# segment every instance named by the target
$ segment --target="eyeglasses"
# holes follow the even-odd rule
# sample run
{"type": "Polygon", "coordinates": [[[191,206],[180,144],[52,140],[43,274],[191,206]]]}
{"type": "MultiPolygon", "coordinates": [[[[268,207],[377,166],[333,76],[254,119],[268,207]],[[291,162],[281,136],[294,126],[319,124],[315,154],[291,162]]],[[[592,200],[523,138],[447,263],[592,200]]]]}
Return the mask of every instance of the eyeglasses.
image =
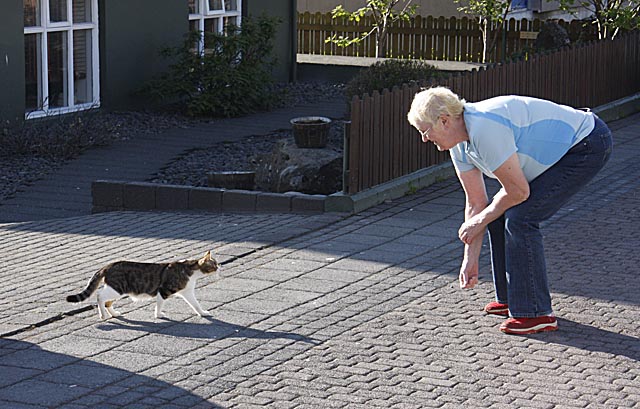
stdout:
{"type": "Polygon", "coordinates": [[[432,127],[429,127],[428,129],[424,131],[418,130],[418,131],[421,135],[421,137],[423,140],[428,139],[429,135],[430,130],[431,132],[432,127]]]}

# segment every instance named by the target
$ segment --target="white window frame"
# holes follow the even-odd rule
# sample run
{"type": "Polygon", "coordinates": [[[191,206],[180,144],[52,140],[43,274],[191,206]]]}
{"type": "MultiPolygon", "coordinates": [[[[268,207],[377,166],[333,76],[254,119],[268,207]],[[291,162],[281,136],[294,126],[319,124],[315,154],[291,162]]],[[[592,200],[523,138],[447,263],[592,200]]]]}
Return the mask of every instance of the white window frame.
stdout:
{"type": "Polygon", "coordinates": [[[195,0],[198,13],[189,13],[189,21],[197,21],[197,30],[202,34],[198,43],[198,53],[204,53],[204,40],[205,20],[218,18],[218,26],[216,30],[218,33],[222,33],[224,29],[224,17],[235,17],[238,26],[241,26],[242,0],[236,0],[237,10],[225,10],[225,1],[221,0],[222,6],[222,10],[209,10],[209,0],[195,0]]]}
{"type": "Polygon", "coordinates": [[[41,66],[39,71],[42,101],[38,102],[39,107],[32,111],[25,112],[25,119],[32,119],[81,111],[100,107],[99,56],[98,8],[98,0],[90,0],[91,10],[91,22],[73,23],[72,0],[67,0],[67,20],[60,22],[50,22],[49,0],[40,0],[40,26],[24,27],[24,35],[40,35],[41,45],[39,51],[41,66]],[[66,106],[49,108],[49,88],[48,39],[48,34],[54,32],[66,32],[66,45],[67,49],[66,68],[67,97],[66,106]],[[74,62],[74,31],[80,31],[91,30],[91,57],[92,91],[93,101],[85,103],[76,104],[74,100],[75,93],[74,62]]]}

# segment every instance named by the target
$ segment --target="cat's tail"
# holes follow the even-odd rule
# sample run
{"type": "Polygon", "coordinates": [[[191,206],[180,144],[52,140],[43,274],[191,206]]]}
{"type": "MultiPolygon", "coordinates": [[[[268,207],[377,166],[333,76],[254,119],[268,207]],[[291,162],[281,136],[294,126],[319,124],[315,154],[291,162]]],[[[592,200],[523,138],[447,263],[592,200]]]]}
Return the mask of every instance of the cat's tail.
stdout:
{"type": "Polygon", "coordinates": [[[69,302],[75,303],[83,301],[90,297],[96,290],[103,280],[105,272],[104,268],[94,274],[83,291],[81,293],[67,296],[66,299],[69,302]]]}

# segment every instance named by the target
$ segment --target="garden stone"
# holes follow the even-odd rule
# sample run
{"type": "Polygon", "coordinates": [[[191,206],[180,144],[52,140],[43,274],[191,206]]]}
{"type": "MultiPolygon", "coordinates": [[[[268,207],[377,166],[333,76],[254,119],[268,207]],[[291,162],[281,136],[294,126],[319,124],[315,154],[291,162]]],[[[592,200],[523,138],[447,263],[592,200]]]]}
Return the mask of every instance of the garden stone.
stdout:
{"type": "Polygon", "coordinates": [[[257,155],[255,159],[256,167],[256,186],[258,190],[280,193],[292,191],[314,194],[332,194],[342,189],[341,183],[342,179],[342,153],[330,148],[317,149],[298,148],[291,138],[281,140],[276,143],[272,152],[268,154],[257,155]]]}

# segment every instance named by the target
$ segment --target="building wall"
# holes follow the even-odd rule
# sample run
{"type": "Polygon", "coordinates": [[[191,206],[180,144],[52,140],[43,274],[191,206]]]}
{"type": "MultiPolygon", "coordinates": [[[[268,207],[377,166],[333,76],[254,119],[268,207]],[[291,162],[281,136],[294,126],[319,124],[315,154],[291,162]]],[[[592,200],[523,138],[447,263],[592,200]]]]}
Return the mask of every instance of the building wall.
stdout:
{"type": "Polygon", "coordinates": [[[188,10],[185,1],[165,0],[100,0],[99,7],[101,105],[108,109],[117,109],[140,108],[149,103],[144,97],[135,93],[144,83],[167,68],[169,61],[158,54],[163,47],[173,47],[181,44],[188,29],[188,10]]]}
{"type": "MultiPolygon", "coordinates": [[[[457,17],[463,14],[458,12],[457,8],[468,3],[464,0],[457,4],[452,0],[412,0],[411,5],[418,5],[417,14],[424,16],[441,16],[448,17],[455,16],[457,17]]],[[[335,8],[338,4],[342,4],[346,10],[353,11],[366,5],[366,0],[298,0],[298,12],[321,12],[325,13],[330,11],[335,8]]]]}
{"type": "MultiPolygon", "coordinates": [[[[145,82],[162,72],[168,67],[169,61],[158,54],[162,48],[181,45],[188,30],[188,9],[184,0],[99,0],[100,101],[102,107],[108,110],[142,108],[152,103],[144,96],[136,93],[145,82]]],[[[23,0],[1,0],[0,5],[0,91],[0,121],[24,118],[25,104],[23,0]]],[[[275,41],[275,51],[279,60],[273,76],[279,81],[288,81],[295,78],[295,0],[244,0],[243,13],[257,16],[264,12],[282,18],[275,41]]]]}
{"type": "Polygon", "coordinates": [[[12,120],[24,118],[25,104],[24,71],[25,73],[24,45],[23,0],[2,0],[0,10],[0,120],[12,120]]]}
{"type": "Polygon", "coordinates": [[[296,0],[243,0],[243,14],[257,17],[263,13],[280,18],[281,22],[276,33],[274,53],[277,59],[277,64],[274,70],[274,79],[281,82],[292,81],[295,77],[295,54],[296,46],[295,42],[297,37],[296,32],[296,0]]]}

